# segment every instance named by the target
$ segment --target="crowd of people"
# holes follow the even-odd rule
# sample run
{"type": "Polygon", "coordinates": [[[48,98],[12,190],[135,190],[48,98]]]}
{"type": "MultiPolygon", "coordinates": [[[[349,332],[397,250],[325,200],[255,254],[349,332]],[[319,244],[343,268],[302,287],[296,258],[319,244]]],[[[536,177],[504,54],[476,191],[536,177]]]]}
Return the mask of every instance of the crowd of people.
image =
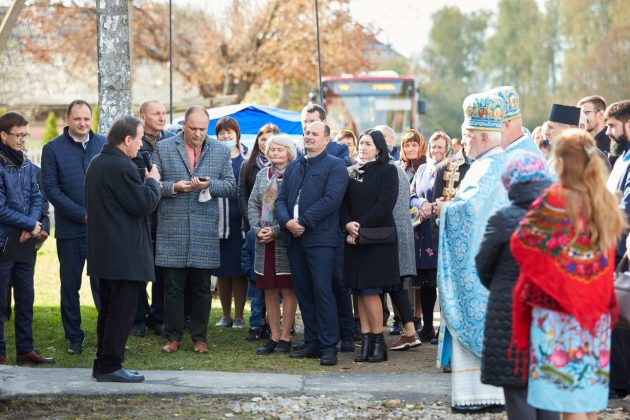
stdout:
{"type": "MultiPolygon", "coordinates": [[[[0,311],[4,314],[15,296],[16,361],[37,364],[54,363],[33,348],[33,270],[37,248],[48,237],[47,200],[53,205],[61,284],[61,316],[70,354],[81,354],[84,340],[78,294],[85,260],[98,316],[97,347],[93,376],[99,381],[142,382],[145,377],[122,367],[128,334],[144,335],[147,329],[165,338],[163,353],[179,352],[187,330],[195,353],[206,354],[211,298],[211,276],[215,275],[222,312],[218,327],[245,329],[244,306],[249,296],[251,309],[246,341],[265,340],[256,355],[284,354],[294,358],[318,358],[322,366],[336,365],[338,352],[355,352],[355,341],[359,341],[355,363],[387,361],[389,350],[402,351],[430,342],[438,344],[438,365],[451,374],[453,411],[480,412],[506,408],[509,418],[592,418],[613,398],[630,393],[630,332],[614,327],[618,309],[613,284],[614,269],[626,253],[626,233],[630,194],[630,100],[607,105],[601,96],[586,96],[574,106],[553,103],[548,120],[531,132],[523,126],[517,91],[508,85],[464,98],[461,142],[438,130],[427,139],[416,129],[406,129],[399,140],[390,126],[378,125],[358,134],[346,129],[332,134],[323,108],[311,103],[302,110],[303,142],[297,142],[270,123],[261,127],[250,150],[242,142],[238,121],[226,116],[210,128],[208,111],[195,105],[186,111],[181,132],[167,132],[165,106],[153,99],[142,104],[137,118],[129,116],[115,120],[106,139],[90,131],[91,107],[80,99],[67,106],[65,132],[43,148],[41,173],[22,152],[28,135],[28,121],[15,111],[0,116],[0,239],[4,249],[0,263],[0,311]],[[387,296],[391,299],[395,319],[389,333],[397,336],[388,347],[384,331],[389,315],[387,296]],[[292,343],[297,307],[303,319],[304,341],[292,343]],[[433,317],[439,290],[441,323],[436,332],[433,317]],[[152,281],[150,302],[145,284],[152,281]]],[[[7,363],[4,330],[0,321],[0,364],[7,363]]]]}

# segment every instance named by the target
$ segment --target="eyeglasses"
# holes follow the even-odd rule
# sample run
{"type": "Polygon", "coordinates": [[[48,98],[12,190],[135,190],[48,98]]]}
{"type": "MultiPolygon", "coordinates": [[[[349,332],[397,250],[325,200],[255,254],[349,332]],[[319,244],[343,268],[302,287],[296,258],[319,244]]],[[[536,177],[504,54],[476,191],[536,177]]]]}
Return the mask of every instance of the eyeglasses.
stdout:
{"type": "Polygon", "coordinates": [[[8,135],[12,135],[14,136],[19,140],[21,140],[29,138],[31,134],[29,133],[19,133],[21,134],[11,133],[9,131],[8,135]]]}

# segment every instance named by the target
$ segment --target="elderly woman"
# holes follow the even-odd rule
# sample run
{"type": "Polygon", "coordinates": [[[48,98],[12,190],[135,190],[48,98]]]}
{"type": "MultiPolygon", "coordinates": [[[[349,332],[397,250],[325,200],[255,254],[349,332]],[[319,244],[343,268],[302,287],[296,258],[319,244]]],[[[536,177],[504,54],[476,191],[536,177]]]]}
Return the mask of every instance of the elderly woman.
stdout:
{"type": "Polygon", "coordinates": [[[432,216],[433,188],[438,165],[448,155],[451,145],[450,137],[442,131],[437,131],[429,138],[429,158],[427,163],[420,166],[411,183],[411,195],[410,206],[412,214],[416,215],[416,223],[421,222],[415,229],[416,260],[417,276],[412,282],[411,286],[414,290],[414,303],[415,315],[418,319],[422,315],[423,327],[419,334],[421,342],[429,342],[435,335],[433,324],[433,313],[437,297],[437,286],[436,282],[437,266],[437,236],[433,230],[432,216]]]}
{"type": "Polygon", "coordinates": [[[296,297],[293,289],[287,252],[287,248],[283,246],[282,241],[283,230],[275,218],[275,202],[284,171],[288,163],[296,157],[296,150],[290,137],[286,135],[276,135],[267,140],[265,154],[271,162],[271,166],[259,171],[249,200],[248,211],[251,228],[257,237],[254,268],[256,275],[256,287],[264,290],[265,302],[271,334],[270,338],[265,345],[255,352],[259,355],[268,355],[272,353],[288,354],[291,349],[290,332],[294,322],[297,303],[296,297]],[[281,327],[280,298],[282,296],[282,329],[281,327]]]}
{"type": "Polygon", "coordinates": [[[345,284],[358,298],[358,303],[362,336],[360,354],[354,359],[358,362],[381,362],[387,359],[387,349],[384,342],[382,305],[379,295],[386,288],[399,285],[398,245],[393,212],[398,194],[398,177],[396,168],[389,164],[389,155],[385,138],[380,131],[370,129],[361,134],[359,141],[359,158],[362,164],[349,167],[349,180],[341,210],[340,222],[346,233],[345,260],[345,284]]]}
{"type": "Polygon", "coordinates": [[[407,174],[410,181],[412,180],[419,167],[426,162],[426,151],[425,140],[421,133],[414,129],[409,129],[402,135],[401,144],[400,165],[407,174]]]}
{"type": "MultiPolygon", "coordinates": [[[[247,279],[240,266],[240,258],[243,241],[242,227],[243,223],[238,201],[237,191],[230,198],[219,198],[220,222],[219,229],[221,265],[212,273],[218,278],[217,285],[224,316],[217,322],[216,326],[230,327],[242,330],[245,326],[243,315],[247,292],[247,279]],[[232,298],[234,298],[235,308],[235,317],[231,318],[231,306],[232,298]]],[[[231,150],[232,166],[235,179],[239,182],[240,169],[246,158],[247,149],[240,141],[240,129],[236,120],[231,117],[223,117],[217,123],[215,129],[217,139],[231,150]]]]}
{"type": "Polygon", "coordinates": [[[354,163],[356,163],[357,144],[357,140],[355,134],[351,130],[345,129],[339,131],[334,139],[347,145],[349,153],[350,160],[354,163]]]}

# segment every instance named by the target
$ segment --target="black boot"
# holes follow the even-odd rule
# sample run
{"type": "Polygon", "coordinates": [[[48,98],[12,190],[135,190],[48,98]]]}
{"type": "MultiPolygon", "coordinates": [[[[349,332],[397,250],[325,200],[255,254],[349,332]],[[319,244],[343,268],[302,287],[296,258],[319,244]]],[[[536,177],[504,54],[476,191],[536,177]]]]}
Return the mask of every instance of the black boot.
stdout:
{"type": "Polygon", "coordinates": [[[362,333],[361,335],[360,320],[359,318],[354,318],[353,337],[354,341],[361,341],[362,333]]]}
{"type": "Polygon", "coordinates": [[[387,351],[387,347],[384,338],[383,333],[378,334],[373,334],[372,345],[372,350],[368,358],[368,362],[380,362],[388,360],[387,351]]]}
{"type": "Polygon", "coordinates": [[[373,338],[372,333],[365,333],[361,335],[361,347],[359,355],[356,356],[354,360],[356,362],[364,362],[368,361],[368,359],[372,351],[372,346],[373,338]]]}

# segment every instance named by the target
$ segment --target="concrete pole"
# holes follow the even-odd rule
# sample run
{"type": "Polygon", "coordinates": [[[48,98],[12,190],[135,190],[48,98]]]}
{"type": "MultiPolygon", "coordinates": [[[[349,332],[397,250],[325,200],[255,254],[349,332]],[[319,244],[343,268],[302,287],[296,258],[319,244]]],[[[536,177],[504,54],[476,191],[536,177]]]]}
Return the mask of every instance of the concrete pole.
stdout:
{"type": "Polygon", "coordinates": [[[26,0],[13,0],[9,7],[5,16],[0,25],[0,52],[4,51],[5,46],[8,39],[12,31],[26,0]]]}
{"type": "Polygon", "coordinates": [[[97,24],[98,72],[98,92],[100,113],[99,122],[99,133],[106,135],[116,118],[126,115],[132,115],[130,45],[130,36],[129,20],[130,0],[96,0],[97,24]]]}

